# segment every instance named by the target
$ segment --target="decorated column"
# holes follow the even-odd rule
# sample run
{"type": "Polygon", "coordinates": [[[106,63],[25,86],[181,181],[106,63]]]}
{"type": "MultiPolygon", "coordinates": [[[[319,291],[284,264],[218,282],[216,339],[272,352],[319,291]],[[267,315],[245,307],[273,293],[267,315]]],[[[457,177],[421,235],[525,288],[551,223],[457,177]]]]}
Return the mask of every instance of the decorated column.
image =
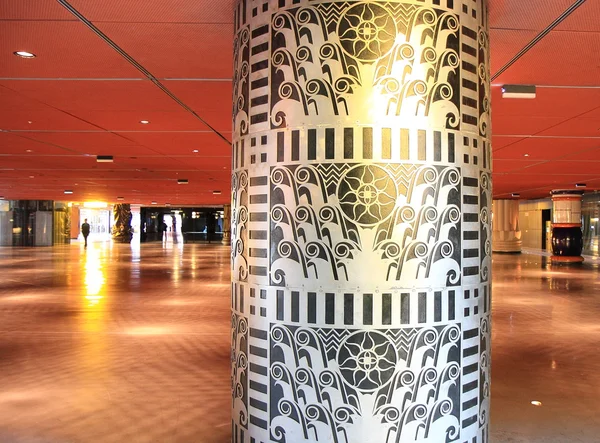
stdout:
{"type": "Polygon", "coordinates": [[[585,259],[581,256],[583,248],[583,240],[581,212],[583,191],[579,190],[552,190],[553,208],[552,241],[552,249],[553,255],[550,260],[554,263],[581,263],[585,259]]]}
{"type": "Polygon", "coordinates": [[[489,46],[486,0],[431,0],[407,1],[239,0],[235,9],[232,211],[232,441],[242,443],[290,442],[389,443],[488,442],[490,377],[491,183],[489,46]]]}
{"type": "Polygon", "coordinates": [[[520,253],[522,250],[522,236],[519,224],[519,200],[502,199],[504,200],[493,200],[492,245],[493,252],[512,253],[520,253]]]}
{"type": "Polygon", "coordinates": [[[133,229],[131,225],[132,217],[131,208],[130,204],[115,204],[113,207],[113,215],[114,217],[112,229],[112,237],[114,241],[125,243],[131,242],[133,234],[133,229]]]}

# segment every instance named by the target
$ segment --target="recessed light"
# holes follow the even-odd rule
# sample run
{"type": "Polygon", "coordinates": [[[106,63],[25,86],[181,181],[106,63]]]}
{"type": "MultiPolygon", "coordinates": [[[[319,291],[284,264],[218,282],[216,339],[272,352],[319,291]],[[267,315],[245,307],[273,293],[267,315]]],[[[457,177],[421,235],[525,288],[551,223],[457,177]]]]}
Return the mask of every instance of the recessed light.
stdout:
{"type": "Polygon", "coordinates": [[[513,197],[517,198],[520,197],[520,194],[518,193],[512,193],[512,197],[513,197]]]}
{"type": "Polygon", "coordinates": [[[101,155],[97,155],[96,158],[98,163],[105,163],[103,162],[110,163],[108,162],[112,163],[114,160],[113,156],[101,155]]]}
{"type": "Polygon", "coordinates": [[[178,179],[177,183],[181,185],[185,184],[186,185],[190,182],[186,179],[178,179]]]}
{"type": "Polygon", "coordinates": [[[143,124],[148,124],[151,123],[147,120],[141,120],[140,123],[143,124]]]}
{"type": "Polygon", "coordinates": [[[192,151],[195,153],[198,153],[200,151],[196,149],[192,151]]]}
{"type": "Polygon", "coordinates": [[[156,201],[152,201],[151,203],[152,205],[156,205],[158,203],[156,201]]]}
{"type": "Polygon", "coordinates": [[[504,85],[502,88],[502,97],[505,98],[530,99],[536,98],[536,85],[504,85]]]}
{"type": "Polygon", "coordinates": [[[117,201],[124,201],[124,197],[117,197],[117,201]]]}
{"type": "Polygon", "coordinates": [[[65,189],[64,194],[73,194],[73,191],[71,190],[66,190],[65,189]]]}
{"type": "Polygon", "coordinates": [[[528,157],[531,155],[529,154],[524,154],[524,157],[528,157]]]}
{"type": "Polygon", "coordinates": [[[31,124],[33,123],[33,121],[29,121],[26,123],[31,124]]]}
{"type": "Polygon", "coordinates": [[[15,51],[13,54],[22,58],[35,58],[36,56],[35,54],[25,51],[15,51]]]}
{"type": "Polygon", "coordinates": [[[35,178],[36,177],[32,175],[28,177],[30,178],[31,179],[35,178]]]}
{"type": "Polygon", "coordinates": [[[217,195],[221,195],[222,192],[220,190],[216,190],[212,192],[214,193],[212,194],[217,195]]]}
{"type": "Polygon", "coordinates": [[[169,203],[165,203],[165,207],[166,205],[167,207],[172,205],[169,203]]]}
{"type": "Polygon", "coordinates": [[[531,404],[535,406],[542,406],[542,403],[539,401],[532,401],[531,404]]]}
{"type": "Polygon", "coordinates": [[[30,153],[33,152],[33,151],[29,149],[24,152],[30,153]]]}

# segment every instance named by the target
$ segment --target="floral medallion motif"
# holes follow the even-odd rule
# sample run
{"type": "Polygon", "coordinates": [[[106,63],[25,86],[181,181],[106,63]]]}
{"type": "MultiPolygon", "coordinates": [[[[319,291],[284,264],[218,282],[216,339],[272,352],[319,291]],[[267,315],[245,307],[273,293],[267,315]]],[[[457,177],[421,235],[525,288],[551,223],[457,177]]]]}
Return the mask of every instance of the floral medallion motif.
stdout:
{"type": "Polygon", "coordinates": [[[359,165],[349,170],[339,183],[338,190],[338,197],[343,213],[351,220],[365,226],[372,226],[381,222],[390,216],[396,204],[397,194],[397,187],[391,175],[381,167],[373,165],[359,165]]]}
{"type": "Polygon", "coordinates": [[[397,354],[393,343],[384,335],[375,331],[358,332],[348,337],[340,347],[338,354],[338,362],[341,374],[346,382],[352,386],[363,391],[373,391],[380,388],[389,382],[394,373],[397,361],[397,354]]]}
{"type": "Polygon", "coordinates": [[[339,21],[338,32],[343,49],[351,56],[364,62],[369,62],[374,61],[386,55],[393,47],[396,37],[397,31],[395,21],[388,11],[383,7],[378,5],[367,3],[361,3],[350,8],[339,21]]]}

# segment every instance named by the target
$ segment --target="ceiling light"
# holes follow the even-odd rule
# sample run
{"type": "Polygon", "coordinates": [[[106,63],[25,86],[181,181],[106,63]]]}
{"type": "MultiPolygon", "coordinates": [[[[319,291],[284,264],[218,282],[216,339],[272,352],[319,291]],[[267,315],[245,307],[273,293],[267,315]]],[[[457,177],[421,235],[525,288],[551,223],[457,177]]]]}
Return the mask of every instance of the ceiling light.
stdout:
{"type": "Polygon", "coordinates": [[[66,190],[65,189],[64,194],[73,194],[73,191],[71,190],[66,190]]]}
{"type": "Polygon", "coordinates": [[[518,193],[512,193],[512,197],[513,197],[517,198],[520,197],[520,194],[518,193]]]}
{"type": "Polygon", "coordinates": [[[35,54],[25,51],[17,51],[13,54],[22,58],[35,58],[36,56],[35,54]]]}
{"type": "Polygon", "coordinates": [[[169,203],[165,203],[165,207],[166,205],[167,207],[172,205],[169,203]]]}
{"type": "Polygon", "coordinates": [[[147,120],[141,120],[140,123],[143,124],[148,124],[151,123],[147,120]]]}
{"type": "Polygon", "coordinates": [[[33,151],[29,149],[25,151],[27,152],[28,153],[34,152],[33,151]]]}
{"type": "Polygon", "coordinates": [[[505,98],[533,99],[536,98],[536,85],[504,85],[502,88],[502,97],[505,98]]]}
{"type": "Polygon", "coordinates": [[[177,183],[181,185],[186,184],[186,185],[190,182],[186,179],[178,179],[177,183]]]}
{"type": "Polygon", "coordinates": [[[576,188],[584,188],[588,186],[584,183],[578,183],[574,186],[576,186],[576,188]]]}
{"type": "Polygon", "coordinates": [[[542,403],[539,401],[532,401],[531,404],[535,406],[542,406],[542,403]]]}
{"type": "Polygon", "coordinates": [[[158,203],[156,201],[152,201],[151,203],[152,205],[156,205],[158,203]]]}
{"type": "Polygon", "coordinates": [[[124,197],[117,197],[117,201],[124,201],[124,197]]]}
{"type": "Polygon", "coordinates": [[[200,151],[196,149],[192,151],[195,153],[198,153],[200,151]]]}
{"type": "Polygon", "coordinates": [[[114,160],[113,156],[101,155],[97,155],[96,158],[98,163],[112,163],[114,160]]]}
{"type": "Polygon", "coordinates": [[[529,154],[524,154],[524,157],[528,157],[531,155],[529,154]]]}
{"type": "Polygon", "coordinates": [[[212,192],[214,193],[212,194],[217,195],[221,195],[222,192],[220,190],[216,190],[212,192]]]}

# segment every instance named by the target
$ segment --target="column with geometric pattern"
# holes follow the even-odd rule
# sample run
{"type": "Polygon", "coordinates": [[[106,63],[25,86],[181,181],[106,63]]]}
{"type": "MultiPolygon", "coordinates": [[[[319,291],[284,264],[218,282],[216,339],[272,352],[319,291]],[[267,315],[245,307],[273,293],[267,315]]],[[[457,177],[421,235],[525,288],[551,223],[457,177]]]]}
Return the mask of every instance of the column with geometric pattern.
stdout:
{"type": "Polygon", "coordinates": [[[321,0],[238,0],[235,10],[232,207],[232,441],[236,443],[307,442],[366,443],[487,443],[489,430],[491,269],[491,159],[489,49],[486,0],[329,1],[321,0]]]}

